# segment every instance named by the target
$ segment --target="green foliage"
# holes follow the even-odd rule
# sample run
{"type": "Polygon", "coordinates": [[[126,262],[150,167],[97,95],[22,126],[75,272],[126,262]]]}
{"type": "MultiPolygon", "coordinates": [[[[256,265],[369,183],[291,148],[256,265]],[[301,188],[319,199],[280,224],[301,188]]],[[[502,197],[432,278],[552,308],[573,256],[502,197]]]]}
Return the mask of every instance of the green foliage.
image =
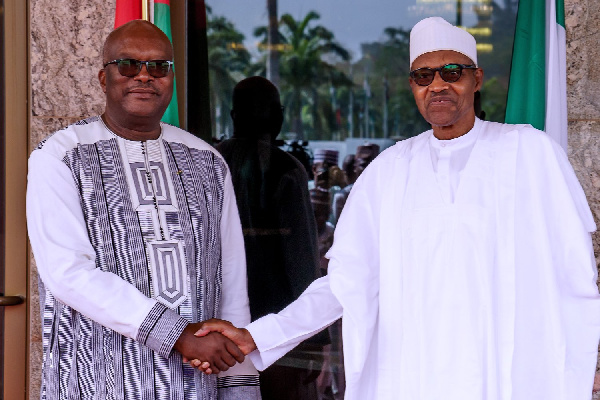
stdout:
{"type": "MultiPolygon", "coordinates": [[[[328,97],[329,88],[352,84],[349,78],[325,59],[332,59],[346,61],[350,58],[349,52],[336,42],[333,33],[324,27],[315,23],[320,17],[318,13],[311,11],[302,20],[296,20],[289,14],[284,14],[281,18],[279,27],[282,50],[280,56],[280,70],[282,99],[287,111],[282,131],[294,131],[299,138],[312,139],[318,139],[325,138],[332,112],[328,97]],[[322,107],[323,103],[329,107],[322,107]]],[[[259,28],[254,32],[264,36],[267,31],[259,28]]]]}
{"type": "Polygon", "coordinates": [[[244,35],[237,30],[233,24],[224,17],[216,16],[209,13],[207,22],[208,58],[212,120],[216,122],[213,128],[213,136],[220,137],[227,129],[231,130],[231,122],[229,116],[229,112],[231,108],[231,94],[236,83],[245,77],[245,74],[251,63],[251,57],[248,51],[243,47],[244,35]]]}
{"type": "MultiPolygon", "coordinates": [[[[384,41],[362,44],[363,57],[354,66],[354,70],[359,72],[354,76],[354,84],[363,86],[363,90],[356,91],[360,100],[365,98],[364,82],[367,81],[371,94],[368,102],[370,119],[373,119],[372,129],[369,133],[369,137],[383,137],[383,121],[385,100],[387,96],[387,124],[389,137],[408,137],[413,136],[429,128],[429,126],[419,113],[414,102],[411,89],[408,83],[409,63],[409,31],[399,28],[387,27],[384,31],[386,37],[384,41]]],[[[364,100],[362,100],[362,115],[364,118],[364,100]]],[[[362,121],[360,125],[364,126],[366,122],[362,121]]]]}
{"type": "MultiPolygon", "coordinates": [[[[267,26],[255,27],[254,34],[260,41],[258,59],[253,62],[249,53],[242,45],[244,37],[225,17],[216,17],[209,13],[208,26],[209,60],[213,116],[221,128],[216,134],[220,135],[229,124],[230,97],[235,83],[247,76],[257,75],[266,76],[266,59],[269,51],[279,51],[280,90],[286,113],[282,133],[294,132],[302,139],[342,140],[349,136],[365,135],[368,126],[368,137],[384,137],[383,127],[387,121],[388,137],[410,137],[430,128],[417,109],[408,83],[409,61],[409,31],[398,27],[388,27],[383,30],[384,40],[361,44],[362,58],[351,64],[349,52],[337,42],[333,32],[318,23],[321,15],[312,10],[297,20],[289,14],[282,15],[279,22],[278,49],[268,49],[267,26]],[[222,116],[217,120],[214,110],[219,105],[222,116]]],[[[493,45],[493,52],[479,52],[479,64],[485,71],[484,85],[481,90],[482,106],[488,120],[503,122],[512,50],[512,43],[516,18],[514,9],[510,7],[502,8],[492,2],[492,13],[481,17],[476,28],[490,28],[494,35],[483,37],[476,36],[478,42],[493,45]]]]}
{"type": "Polygon", "coordinates": [[[514,35],[516,20],[516,10],[508,6],[503,8],[493,1],[492,6],[493,9],[490,20],[485,22],[485,25],[490,27],[493,34],[488,37],[482,37],[476,36],[478,43],[486,42],[493,46],[493,51],[489,52],[479,52],[478,57],[478,65],[484,69],[484,84],[481,90],[482,100],[482,109],[486,114],[486,120],[500,122],[504,122],[508,87],[508,80],[510,73],[514,35]]]}

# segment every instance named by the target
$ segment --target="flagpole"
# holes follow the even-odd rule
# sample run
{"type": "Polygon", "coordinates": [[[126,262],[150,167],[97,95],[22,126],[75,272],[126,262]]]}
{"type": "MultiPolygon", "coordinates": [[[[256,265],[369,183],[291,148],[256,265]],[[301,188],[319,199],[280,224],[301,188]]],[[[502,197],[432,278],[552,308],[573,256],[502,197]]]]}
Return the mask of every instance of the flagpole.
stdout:
{"type": "Polygon", "coordinates": [[[148,1],[149,11],[149,18],[148,20],[154,24],[155,24],[155,0],[146,0],[148,1]]]}
{"type": "Polygon", "coordinates": [[[142,19],[148,21],[150,20],[149,4],[149,0],[141,0],[142,10],[142,19]]]}
{"type": "MultiPolygon", "coordinates": [[[[353,138],[354,131],[353,116],[354,113],[353,108],[354,103],[352,86],[350,86],[349,95],[349,99],[348,122],[348,137],[353,138]]],[[[350,80],[353,81],[353,71],[352,64],[350,64],[349,73],[350,80]]]]}
{"type": "Polygon", "coordinates": [[[387,78],[385,74],[383,81],[384,92],[383,107],[383,137],[385,138],[389,138],[388,123],[388,106],[389,88],[389,84],[387,78]]]}

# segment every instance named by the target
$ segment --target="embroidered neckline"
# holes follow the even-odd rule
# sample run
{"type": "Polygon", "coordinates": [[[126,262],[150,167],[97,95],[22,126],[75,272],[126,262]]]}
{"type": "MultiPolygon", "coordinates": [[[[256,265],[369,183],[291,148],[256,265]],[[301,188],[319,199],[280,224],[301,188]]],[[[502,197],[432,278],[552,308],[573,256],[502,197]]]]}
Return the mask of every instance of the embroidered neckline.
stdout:
{"type": "Polygon", "coordinates": [[[137,140],[133,140],[125,138],[117,134],[109,128],[102,117],[103,116],[99,116],[99,119],[103,127],[112,135],[117,138],[120,138],[127,141],[134,142],[145,142],[150,141],[159,140],[162,138],[163,134],[163,125],[161,121],[160,124],[161,131],[159,135],[156,139],[137,140]]]}

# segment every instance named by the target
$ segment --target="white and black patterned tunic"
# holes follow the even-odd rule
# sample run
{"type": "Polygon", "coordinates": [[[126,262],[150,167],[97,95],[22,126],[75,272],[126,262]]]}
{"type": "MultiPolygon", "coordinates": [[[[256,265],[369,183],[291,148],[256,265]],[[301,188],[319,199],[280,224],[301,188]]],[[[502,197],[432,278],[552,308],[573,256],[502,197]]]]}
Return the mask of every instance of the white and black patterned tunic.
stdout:
{"type": "Polygon", "coordinates": [[[56,133],[40,144],[30,157],[27,202],[29,234],[40,276],[44,358],[41,399],[124,399],[250,399],[258,397],[256,369],[247,361],[217,378],[201,374],[182,362],[179,354],[171,350],[187,323],[215,317],[227,319],[239,326],[249,323],[243,239],[227,165],[209,145],[188,133],[169,125],[163,125],[163,132],[157,140],[129,141],[110,133],[98,116],[78,122],[56,133]]]}

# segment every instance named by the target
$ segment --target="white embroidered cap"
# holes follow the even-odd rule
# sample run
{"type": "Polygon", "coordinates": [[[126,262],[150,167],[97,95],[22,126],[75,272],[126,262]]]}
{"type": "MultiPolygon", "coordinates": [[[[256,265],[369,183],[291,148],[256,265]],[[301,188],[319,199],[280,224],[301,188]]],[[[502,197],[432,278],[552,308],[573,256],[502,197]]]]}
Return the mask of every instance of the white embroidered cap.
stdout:
{"type": "Polygon", "coordinates": [[[445,50],[450,50],[458,52],[467,56],[477,65],[477,54],[475,38],[469,33],[462,29],[452,25],[440,17],[430,17],[422,20],[413,27],[410,34],[410,63],[411,67],[416,58],[423,54],[436,51],[445,50]]]}

